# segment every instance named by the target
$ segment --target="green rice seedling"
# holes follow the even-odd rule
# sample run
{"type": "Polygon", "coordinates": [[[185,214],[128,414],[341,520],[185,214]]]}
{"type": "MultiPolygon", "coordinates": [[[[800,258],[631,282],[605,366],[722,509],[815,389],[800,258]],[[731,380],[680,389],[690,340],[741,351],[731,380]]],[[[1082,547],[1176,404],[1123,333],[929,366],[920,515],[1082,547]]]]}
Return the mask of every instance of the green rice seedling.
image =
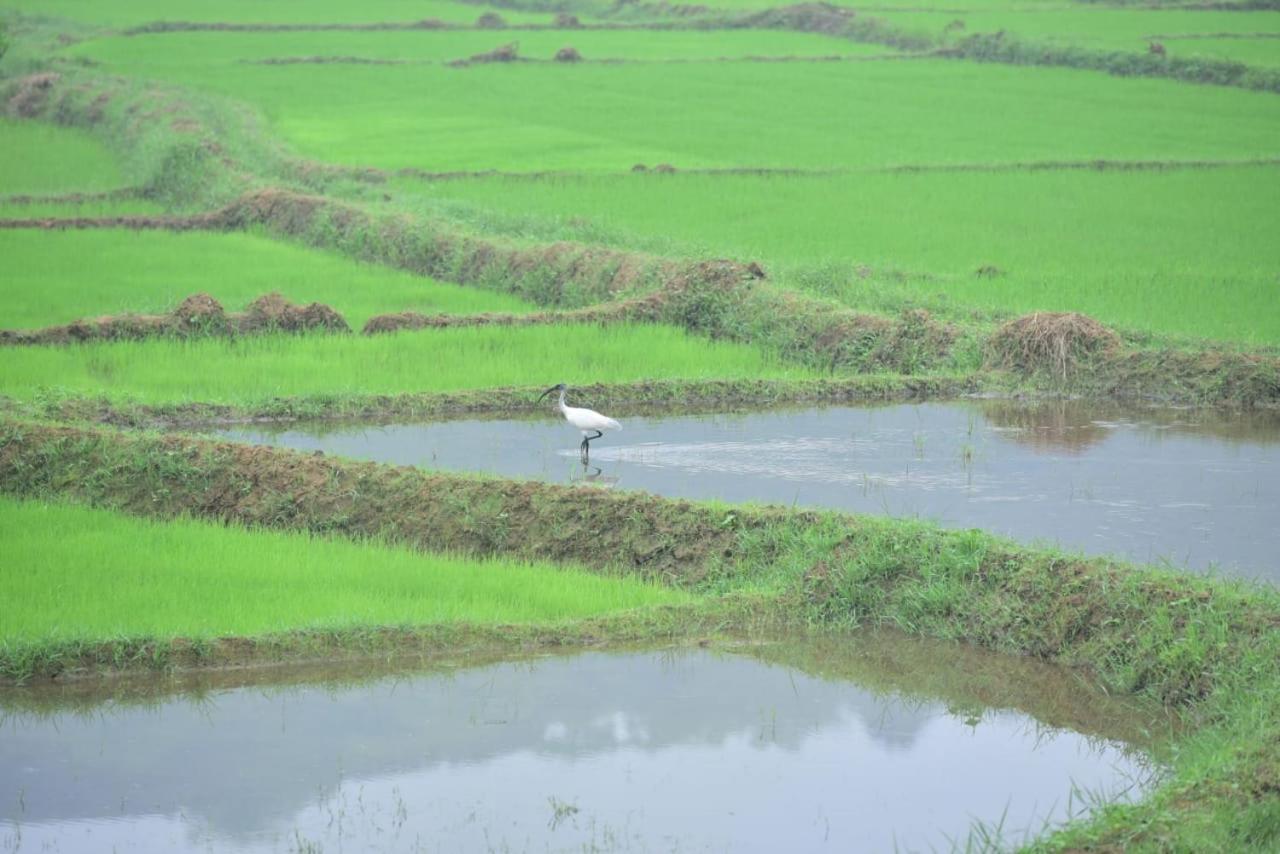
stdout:
{"type": "Polygon", "coordinates": [[[0,572],[0,596],[6,604],[0,622],[0,646],[140,637],[206,638],[257,635],[297,630],[452,623],[525,623],[558,621],[647,606],[691,601],[689,595],[630,578],[602,576],[570,567],[505,559],[481,560],[422,553],[383,543],[241,528],[188,519],[147,520],[105,510],[0,497],[0,541],[5,542],[5,566],[0,572]]]}
{"type": "MultiPolygon", "coordinates": [[[[1203,56],[1194,46],[1163,37],[1225,33],[1247,35],[1280,35],[1280,17],[1269,11],[1211,11],[1200,9],[1130,9],[1099,6],[1068,5],[1064,6],[1045,5],[1039,8],[976,9],[965,11],[879,11],[875,15],[898,27],[948,40],[960,39],[972,34],[1004,31],[1013,36],[1031,41],[1098,49],[1147,52],[1152,41],[1161,42],[1167,48],[1178,43],[1180,55],[1203,56]]],[[[1271,49],[1254,52],[1272,56],[1272,61],[1257,64],[1275,65],[1280,58],[1280,44],[1272,40],[1271,49]]],[[[1227,53],[1220,57],[1247,62],[1246,55],[1227,53]]]]}
{"type": "Polygon", "coordinates": [[[508,22],[550,21],[550,13],[535,14],[507,8],[495,9],[476,4],[450,2],[446,0],[375,0],[354,4],[340,0],[310,0],[306,2],[263,3],[258,0],[225,0],[216,4],[192,0],[132,0],[126,3],[105,4],[92,0],[6,0],[5,7],[28,14],[59,17],[98,25],[121,26],[136,26],[158,21],[223,22],[245,24],[264,24],[412,22],[433,19],[456,23],[472,23],[485,11],[496,11],[508,22]]]}
{"type": "Polygon", "coordinates": [[[0,117],[0,197],[11,195],[44,195],[79,192],[88,193],[113,190],[125,186],[128,182],[110,150],[86,131],[0,117]]]}
{"type": "Polygon", "coordinates": [[[515,41],[519,59],[551,61],[560,47],[572,44],[586,60],[692,61],[758,57],[863,57],[895,54],[891,49],[808,33],[743,30],[684,31],[678,30],[628,31],[571,29],[506,32],[499,30],[227,32],[196,31],[123,36],[83,43],[67,51],[72,56],[89,56],[130,67],[134,73],[154,77],[169,69],[184,75],[198,67],[207,68],[236,64],[308,59],[317,64],[358,64],[359,60],[416,64],[436,64],[463,59],[515,41]]]}
{"type": "Polygon", "coordinates": [[[776,283],[820,291],[856,307],[891,311],[915,304],[953,315],[1075,309],[1120,326],[1152,333],[1272,344],[1280,343],[1280,315],[1273,310],[1280,252],[1274,200],[1280,197],[1280,171],[1271,165],[1214,169],[979,171],[812,176],[604,176],[535,181],[496,179],[430,184],[406,181],[396,191],[403,204],[470,221],[477,228],[557,239],[604,242],[666,254],[736,258],[761,262],[776,283]]]}
{"type": "Polygon", "coordinates": [[[6,328],[27,328],[67,323],[78,318],[121,313],[161,313],[171,310],[186,296],[205,291],[223,303],[227,311],[238,311],[261,294],[277,291],[296,303],[322,302],[331,305],[357,330],[370,315],[411,310],[426,313],[524,312],[529,306],[515,297],[475,288],[457,286],[249,234],[143,232],[124,230],[52,232],[29,230],[0,231],[0,256],[5,257],[6,285],[0,292],[0,315],[6,328]]]}
{"type": "Polygon", "coordinates": [[[461,69],[430,65],[251,65],[235,62],[158,66],[105,42],[85,44],[82,52],[112,72],[155,78],[244,101],[261,112],[270,128],[299,155],[342,164],[448,172],[483,170],[624,172],[636,164],[670,164],[677,168],[847,168],[1077,159],[1238,159],[1274,156],[1280,116],[1273,94],[1190,86],[1167,80],[1122,79],[1067,69],[1016,67],[936,60],[847,63],[540,64],[492,63],[461,69]]]}
{"type": "Polygon", "coordinates": [[[811,370],[782,363],[756,348],[694,337],[681,330],[662,326],[559,325],[521,328],[472,327],[372,336],[318,334],[307,336],[268,335],[239,339],[159,339],[61,347],[28,347],[9,350],[0,364],[0,392],[25,400],[51,389],[152,403],[194,401],[248,403],[289,396],[334,396],[545,385],[557,380],[575,384],[635,381],[645,379],[778,378],[815,376],[811,370]]]}

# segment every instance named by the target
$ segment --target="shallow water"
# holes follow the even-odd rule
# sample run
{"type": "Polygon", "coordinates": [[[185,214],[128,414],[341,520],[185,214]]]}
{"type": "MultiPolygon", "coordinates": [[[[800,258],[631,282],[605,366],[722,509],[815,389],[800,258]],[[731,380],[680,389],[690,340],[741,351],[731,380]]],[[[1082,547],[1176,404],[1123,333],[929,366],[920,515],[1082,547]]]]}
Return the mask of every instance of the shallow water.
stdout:
{"type": "Polygon", "coordinates": [[[1136,798],[1152,778],[1148,761],[1114,737],[1147,721],[1058,670],[949,646],[900,641],[778,645],[747,655],[698,648],[609,652],[352,677],[353,671],[260,684],[214,675],[174,693],[146,688],[85,695],[78,687],[0,691],[0,846],[6,851],[423,851],[562,850],[650,851],[916,850],[967,837],[973,820],[1002,825],[1010,842],[1088,809],[1077,790],[1108,798],[1136,798]],[[1083,735],[1062,726],[1104,730],[1083,735]]]}
{"type": "Polygon", "coordinates": [[[578,461],[579,435],[552,411],[542,420],[469,420],[410,425],[297,427],[279,432],[237,429],[223,434],[236,439],[436,469],[482,471],[508,476],[644,490],[671,497],[766,502],[934,520],[950,527],[974,527],[1015,538],[1146,562],[1280,581],[1280,416],[1274,413],[1228,415],[1181,410],[1124,409],[1071,402],[1026,406],[1006,401],[966,401],[684,417],[624,418],[624,430],[593,442],[588,467],[578,461]]]}

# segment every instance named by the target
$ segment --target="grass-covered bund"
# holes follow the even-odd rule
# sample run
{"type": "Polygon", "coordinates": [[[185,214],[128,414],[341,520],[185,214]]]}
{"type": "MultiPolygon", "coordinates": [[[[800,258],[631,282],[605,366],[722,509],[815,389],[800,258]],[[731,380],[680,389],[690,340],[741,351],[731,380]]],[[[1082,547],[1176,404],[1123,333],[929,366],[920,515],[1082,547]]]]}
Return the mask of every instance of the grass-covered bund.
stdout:
{"type": "Polygon", "coordinates": [[[202,291],[236,312],[264,292],[331,306],[356,331],[374,314],[449,315],[473,327],[424,322],[391,334],[172,335],[0,348],[0,600],[0,668],[6,680],[467,648],[493,654],[628,639],[696,640],[786,629],[814,634],[881,626],[1082,669],[1116,694],[1158,702],[1183,724],[1157,751],[1170,776],[1142,803],[1111,806],[1027,846],[1033,851],[1274,851],[1280,844],[1280,596],[1272,589],[1012,545],[979,531],[945,531],[926,524],[447,475],[91,424],[137,426],[265,418],[441,415],[532,410],[538,390],[563,379],[611,415],[666,399],[697,408],[979,391],[1057,393],[1266,406],[1280,402],[1275,198],[1280,157],[1280,43],[1273,0],[1229,8],[1155,8],[976,0],[959,13],[942,3],[893,0],[880,12],[731,0],[701,11],[661,4],[508,0],[501,9],[437,0],[262,2],[0,0],[9,47],[0,64],[0,186],[1,326],[6,333],[106,315],[162,313],[202,291]],[[514,41],[522,61],[446,64],[514,41]],[[502,325],[493,318],[541,310],[537,325],[502,325]],[[570,44],[583,62],[549,61],[570,44]]]}

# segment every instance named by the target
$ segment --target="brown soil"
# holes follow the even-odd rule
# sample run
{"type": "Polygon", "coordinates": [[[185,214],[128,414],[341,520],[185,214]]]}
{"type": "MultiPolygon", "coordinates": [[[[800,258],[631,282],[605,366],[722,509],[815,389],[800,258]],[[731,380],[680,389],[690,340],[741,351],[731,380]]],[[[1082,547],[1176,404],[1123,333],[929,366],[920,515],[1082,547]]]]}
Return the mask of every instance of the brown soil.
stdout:
{"type": "Polygon", "coordinates": [[[40,195],[20,194],[0,197],[0,204],[20,205],[51,204],[79,204],[89,202],[137,199],[146,197],[146,193],[142,188],[128,187],[114,190],[89,193],[76,192],[60,194],[40,195]]]}
{"type": "Polygon", "coordinates": [[[1064,380],[1082,363],[1113,356],[1120,350],[1121,340],[1117,334],[1094,319],[1078,313],[1037,312],[1017,318],[1001,326],[988,342],[988,359],[994,366],[1014,369],[1029,374],[1042,372],[1054,374],[1064,380]]]}
{"type": "Polygon", "coordinates": [[[828,34],[838,34],[844,31],[856,13],[851,9],[833,6],[826,3],[804,3],[773,9],[768,9],[735,19],[736,25],[745,28],[780,29],[828,34]]]}
{"type": "Polygon", "coordinates": [[[216,229],[216,220],[206,213],[201,215],[172,217],[143,215],[124,215],[93,217],[48,217],[0,219],[0,229],[82,230],[87,229],[116,229],[182,231],[216,229]]]}
{"type": "Polygon", "coordinates": [[[344,319],[328,306],[316,302],[306,306],[293,305],[275,293],[262,296],[249,305],[244,313],[228,314],[217,300],[204,292],[187,297],[174,311],[163,315],[142,315],[130,314],[78,320],[66,325],[34,330],[0,330],[0,345],[54,345],[96,340],[134,340],[152,337],[186,337],[206,335],[235,335],[258,334],[274,331],[299,332],[313,330],[350,331],[344,319]]]}
{"type": "Polygon", "coordinates": [[[576,29],[581,27],[581,23],[575,15],[563,12],[555,15],[555,25],[557,28],[570,29],[576,29]]]}
{"type": "Polygon", "coordinates": [[[17,81],[16,90],[9,98],[7,103],[8,111],[13,115],[23,118],[30,118],[40,114],[55,84],[62,78],[60,74],[53,72],[41,72],[24,77],[17,81]]]}
{"type": "Polygon", "coordinates": [[[559,62],[577,62],[582,61],[583,57],[578,50],[571,46],[566,46],[559,49],[554,56],[554,61],[559,62]]]}
{"type": "Polygon", "coordinates": [[[484,29],[502,29],[507,27],[507,21],[496,13],[486,12],[477,18],[475,23],[476,27],[484,29]]]}
{"type": "Polygon", "coordinates": [[[503,63],[520,61],[517,42],[509,42],[489,51],[473,55],[466,59],[455,60],[446,64],[453,67],[465,67],[472,64],[503,63]]]}
{"type": "Polygon", "coordinates": [[[525,326],[585,323],[603,324],[652,321],[661,315],[663,299],[661,293],[647,297],[567,311],[538,312],[523,314],[488,313],[464,315],[426,315],[415,312],[406,312],[378,315],[367,321],[362,331],[366,335],[383,334],[406,330],[434,329],[481,326],[525,326]]]}
{"type": "Polygon", "coordinates": [[[409,60],[395,59],[379,59],[348,55],[346,56],[308,56],[286,57],[271,57],[254,60],[241,60],[247,64],[264,65],[327,64],[384,65],[400,65],[409,64],[409,60]]]}

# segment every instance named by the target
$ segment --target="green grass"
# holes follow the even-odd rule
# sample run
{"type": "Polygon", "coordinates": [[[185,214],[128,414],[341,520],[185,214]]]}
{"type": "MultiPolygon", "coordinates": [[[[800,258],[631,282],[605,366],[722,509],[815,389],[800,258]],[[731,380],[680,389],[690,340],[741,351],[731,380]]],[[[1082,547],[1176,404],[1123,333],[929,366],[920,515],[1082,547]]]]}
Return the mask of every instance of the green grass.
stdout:
{"type": "Polygon", "coordinates": [[[277,290],[296,303],[323,302],[335,307],[357,329],[372,314],[410,310],[428,313],[520,312],[529,309],[525,302],[507,295],[449,284],[249,234],[176,233],[117,230],[52,232],[29,230],[0,231],[0,256],[5,257],[6,275],[0,290],[0,312],[6,328],[26,328],[65,323],[78,318],[127,312],[156,313],[166,312],[191,293],[209,292],[229,310],[239,310],[261,294],[277,290]]]}
{"type": "Polygon", "coordinates": [[[399,626],[441,623],[527,623],[566,620],[651,605],[689,601],[688,595],[629,578],[608,578],[571,568],[512,560],[482,560],[427,554],[382,544],[231,526],[183,518],[170,521],[148,520],[105,510],[0,497],[0,540],[5,543],[6,560],[0,574],[0,597],[6,604],[0,623],[0,646],[140,637],[208,638],[362,626],[399,626]]]}
{"type": "Polygon", "coordinates": [[[1245,38],[1211,39],[1188,39],[1169,40],[1162,42],[1169,56],[1178,58],[1195,57],[1232,60],[1260,67],[1280,67],[1280,38],[1261,38],[1251,39],[1245,38]]]}
{"type": "Polygon", "coordinates": [[[686,60],[757,56],[848,56],[893,54],[888,48],[803,33],[742,30],[724,31],[616,31],[560,30],[544,31],[280,32],[185,32],[118,37],[82,43],[67,50],[68,55],[91,57],[131,68],[131,72],[156,76],[169,69],[179,74],[190,74],[193,67],[211,67],[279,57],[348,57],[415,62],[444,62],[468,57],[516,41],[522,58],[550,60],[561,46],[573,45],[588,59],[686,60]]]}
{"type": "Polygon", "coordinates": [[[125,2],[102,2],[98,0],[0,0],[0,11],[14,11],[26,14],[65,18],[97,25],[132,26],[158,21],[189,21],[255,23],[337,23],[408,22],[431,18],[460,23],[469,23],[485,12],[496,11],[511,23],[530,21],[548,22],[551,14],[534,14],[443,0],[368,0],[357,4],[339,0],[273,0],[222,0],[212,3],[201,0],[129,0],[125,2]]]}
{"type": "MultiPolygon", "coordinates": [[[[1280,34],[1280,15],[1267,11],[1242,12],[1169,9],[1122,9],[1090,4],[1061,7],[1030,7],[959,12],[879,11],[873,14],[904,30],[942,38],[944,28],[956,20],[963,21],[966,28],[951,33],[950,39],[962,38],[973,33],[988,33],[1003,30],[1013,36],[1034,41],[1099,49],[1146,52],[1150,41],[1166,35],[1229,33],[1259,33],[1280,34]]],[[[1163,42],[1172,56],[1208,56],[1274,66],[1280,61],[1280,41],[1272,39],[1269,48],[1254,48],[1241,44],[1238,54],[1225,44],[1222,53],[1207,53],[1199,50],[1193,40],[1163,42]]]]}
{"type": "Polygon", "coordinates": [[[395,195],[407,204],[414,195],[422,208],[470,220],[475,228],[541,238],[605,242],[662,253],[759,260],[784,284],[819,289],[855,306],[891,309],[916,301],[953,312],[973,308],[985,311],[1078,310],[1122,326],[1159,333],[1280,344],[1280,312],[1262,309],[1275,305],[1280,265],[1280,226],[1274,213],[1280,193],[1280,167],[1235,168],[1149,172],[1084,171],[907,173],[804,177],[652,175],[543,180],[492,179],[435,183],[402,181],[395,195]],[[998,266],[1005,274],[991,279],[974,275],[984,265],[998,266]],[[888,270],[906,272],[903,282],[888,276],[888,270]]]}
{"type": "Polygon", "coordinates": [[[112,153],[103,143],[84,131],[41,123],[0,118],[0,197],[8,195],[48,195],[78,192],[99,192],[120,188],[128,183],[112,153]]]}
{"type": "Polygon", "coordinates": [[[382,394],[567,383],[622,382],[653,378],[753,378],[813,376],[813,371],[779,364],[756,348],[696,338],[667,326],[555,326],[516,328],[461,328],[383,336],[260,336],[246,339],[152,340],[63,347],[32,347],[10,350],[0,362],[0,393],[28,400],[49,388],[154,403],[197,401],[252,403],[279,396],[382,394]]]}
{"type": "Polygon", "coordinates": [[[1280,102],[1269,93],[1191,86],[1166,80],[1114,78],[1091,72],[942,61],[838,63],[712,63],[635,65],[493,64],[460,70],[437,66],[248,65],[222,62],[153,66],[147,57],[117,55],[113,42],[86,46],[85,53],[105,63],[104,71],[151,77],[246,101],[260,110],[269,128],[301,155],[332,162],[385,168],[622,171],[637,163],[671,163],[678,167],[871,167],[891,165],[1072,159],[1254,158],[1276,154],[1280,130],[1280,102]]]}

